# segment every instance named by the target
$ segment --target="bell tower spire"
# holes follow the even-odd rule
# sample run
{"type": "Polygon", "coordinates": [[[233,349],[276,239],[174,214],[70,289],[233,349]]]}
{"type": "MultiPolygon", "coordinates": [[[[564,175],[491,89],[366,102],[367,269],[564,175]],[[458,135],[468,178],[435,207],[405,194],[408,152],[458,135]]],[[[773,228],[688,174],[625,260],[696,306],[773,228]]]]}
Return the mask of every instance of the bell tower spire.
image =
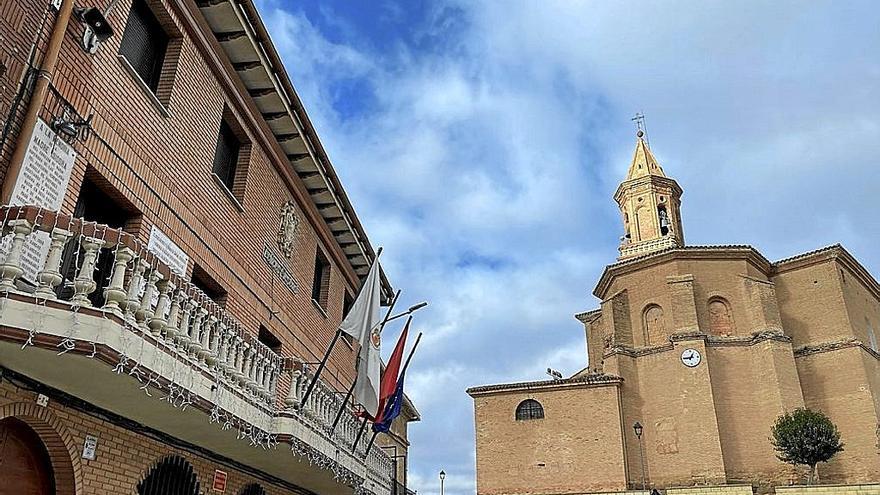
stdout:
{"type": "Polygon", "coordinates": [[[675,180],[667,176],[654,156],[646,139],[642,117],[638,120],[639,127],[634,155],[625,179],[619,186],[614,196],[622,214],[624,226],[624,235],[621,239],[619,260],[684,245],[684,238],[680,214],[680,201],[682,190],[675,180]]]}

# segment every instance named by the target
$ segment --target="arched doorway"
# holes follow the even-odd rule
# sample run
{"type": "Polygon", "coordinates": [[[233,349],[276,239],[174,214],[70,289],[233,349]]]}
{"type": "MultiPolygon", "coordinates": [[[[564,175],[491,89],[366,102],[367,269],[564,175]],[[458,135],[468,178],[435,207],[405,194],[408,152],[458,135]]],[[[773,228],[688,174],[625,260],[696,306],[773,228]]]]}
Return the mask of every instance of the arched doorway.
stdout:
{"type": "Polygon", "coordinates": [[[171,455],[164,458],[154,465],[149,472],[137,486],[137,495],[196,495],[200,493],[199,482],[191,464],[182,457],[175,455],[171,455]]]}
{"type": "Polygon", "coordinates": [[[52,466],[48,451],[37,433],[25,422],[12,417],[0,420],[0,495],[51,495],[55,493],[55,486],[52,466]]]}

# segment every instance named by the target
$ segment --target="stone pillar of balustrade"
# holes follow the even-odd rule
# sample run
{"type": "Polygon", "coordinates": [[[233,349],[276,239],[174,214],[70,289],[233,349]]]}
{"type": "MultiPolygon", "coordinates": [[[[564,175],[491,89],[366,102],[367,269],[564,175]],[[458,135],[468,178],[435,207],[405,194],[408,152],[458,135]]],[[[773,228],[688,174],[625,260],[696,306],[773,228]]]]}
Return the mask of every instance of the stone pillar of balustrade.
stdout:
{"type": "Polygon", "coordinates": [[[133,325],[137,325],[136,314],[141,306],[140,292],[142,288],[144,273],[149,265],[143,258],[139,258],[135,261],[126,296],[124,318],[133,325]]]}
{"type": "Polygon", "coordinates": [[[104,291],[104,295],[105,303],[102,309],[121,317],[125,316],[123,312],[126,302],[126,297],[127,293],[124,286],[126,269],[129,263],[134,257],[134,253],[130,248],[118,245],[114,251],[114,261],[110,280],[107,287],[104,291]]]}
{"type": "Polygon", "coordinates": [[[210,311],[203,322],[202,333],[202,349],[200,353],[200,359],[204,360],[209,366],[213,365],[216,361],[216,354],[215,350],[216,338],[216,331],[215,327],[217,320],[215,312],[210,311]]]}
{"type": "Polygon", "coordinates": [[[21,219],[9,221],[3,229],[5,235],[7,229],[12,231],[13,235],[8,253],[6,259],[3,264],[0,264],[0,291],[5,292],[16,291],[15,281],[22,275],[21,258],[24,244],[27,237],[33,232],[34,228],[33,224],[26,220],[21,219]]]}
{"type": "Polygon", "coordinates": [[[74,294],[70,302],[77,306],[93,306],[88,297],[96,289],[97,285],[94,278],[95,267],[100,248],[105,244],[105,240],[89,237],[82,237],[80,244],[83,251],[82,263],[79,272],[74,280],[74,294]]]}
{"type": "Polygon", "coordinates": [[[221,375],[225,375],[228,357],[228,349],[230,337],[227,322],[225,318],[221,318],[217,324],[218,341],[217,352],[217,365],[221,375]]]}
{"type": "Polygon", "coordinates": [[[160,339],[167,325],[168,321],[166,315],[170,308],[170,293],[174,290],[174,285],[168,280],[163,279],[158,281],[156,285],[159,295],[155,311],[148,322],[149,329],[154,338],[160,339]]]}
{"type": "Polygon", "coordinates": [[[65,244],[72,235],[71,231],[55,228],[50,233],[50,243],[46,259],[43,268],[37,275],[38,286],[33,295],[42,299],[53,300],[57,299],[55,288],[63,281],[63,277],[60,271],[60,267],[65,244]]]}
{"type": "Polygon", "coordinates": [[[229,330],[229,341],[227,353],[227,357],[224,368],[227,380],[234,380],[234,372],[236,368],[236,362],[239,350],[240,342],[240,338],[237,331],[237,325],[235,329],[231,328],[229,330]]]}
{"type": "Polygon", "coordinates": [[[204,302],[202,300],[195,308],[190,330],[190,337],[191,341],[190,350],[190,355],[197,360],[203,348],[202,343],[202,327],[207,311],[204,306],[204,302]]]}
{"type": "Polygon", "coordinates": [[[236,365],[236,369],[234,373],[236,381],[238,384],[242,383],[245,378],[245,372],[247,368],[247,363],[250,350],[250,346],[247,341],[243,341],[240,346],[240,355],[237,361],[236,365]]]}
{"type": "Polygon", "coordinates": [[[183,354],[187,354],[192,341],[191,340],[191,320],[195,304],[193,300],[185,291],[181,290],[180,293],[182,310],[181,311],[181,316],[177,334],[180,352],[183,354]]]}
{"type": "Polygon", "coordinates": [[[182,291],[177,289],[173,284],[171,284],[170,297],[170,308],[169,306],[167,321],[165,327],[165,337],[168,342],[175,346],[179,345],[179,329],[182,298],[182,291]]]}
{"type": "Polygon", "coordinates": [[[139,308],[136,311],[135,315],[138,325],[142,332],[146,333],[150,331],[148,324],[154,314],[152,306],[153,299],[157,291],[157,284],[162,277],[158,270],[154,268],[150,272],[145,278],[146,281],[139,308]]]}
{"type": "Polygon", "coordinates": [[[300,401],[300,395],[299,393],[302,374],[301,370],[290,370],[291,378],[290,387],[287,396],[284,401],[285,408],[292,409],[298,406],[300,401]]]}

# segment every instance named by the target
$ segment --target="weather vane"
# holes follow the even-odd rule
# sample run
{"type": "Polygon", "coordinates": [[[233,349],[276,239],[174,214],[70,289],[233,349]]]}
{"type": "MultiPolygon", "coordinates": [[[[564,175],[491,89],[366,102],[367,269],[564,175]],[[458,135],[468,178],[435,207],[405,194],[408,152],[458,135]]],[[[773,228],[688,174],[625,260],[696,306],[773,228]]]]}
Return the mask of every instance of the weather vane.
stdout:
{"type": "Polygon", "coordinates": [[[645,119],[645,115],[641,112],[639,112],[630,120],[636,123],[637,129],[637,135],[640,137],[644,136],[647,145],[650,147],[650,143],[647,135],[647,131],[645,119]]]}

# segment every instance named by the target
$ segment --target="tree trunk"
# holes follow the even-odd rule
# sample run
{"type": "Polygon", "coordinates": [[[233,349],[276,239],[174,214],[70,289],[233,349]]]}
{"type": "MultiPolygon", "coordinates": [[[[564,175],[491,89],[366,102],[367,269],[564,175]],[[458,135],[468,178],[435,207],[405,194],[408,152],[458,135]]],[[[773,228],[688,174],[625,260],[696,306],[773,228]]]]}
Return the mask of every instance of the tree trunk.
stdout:
{"type": "Polygon", "coordinates": [[[809,465],[810,469],[808,479],[808,486],[812,486],[814,482],[816,473],[816,464],[809,465]]]}

